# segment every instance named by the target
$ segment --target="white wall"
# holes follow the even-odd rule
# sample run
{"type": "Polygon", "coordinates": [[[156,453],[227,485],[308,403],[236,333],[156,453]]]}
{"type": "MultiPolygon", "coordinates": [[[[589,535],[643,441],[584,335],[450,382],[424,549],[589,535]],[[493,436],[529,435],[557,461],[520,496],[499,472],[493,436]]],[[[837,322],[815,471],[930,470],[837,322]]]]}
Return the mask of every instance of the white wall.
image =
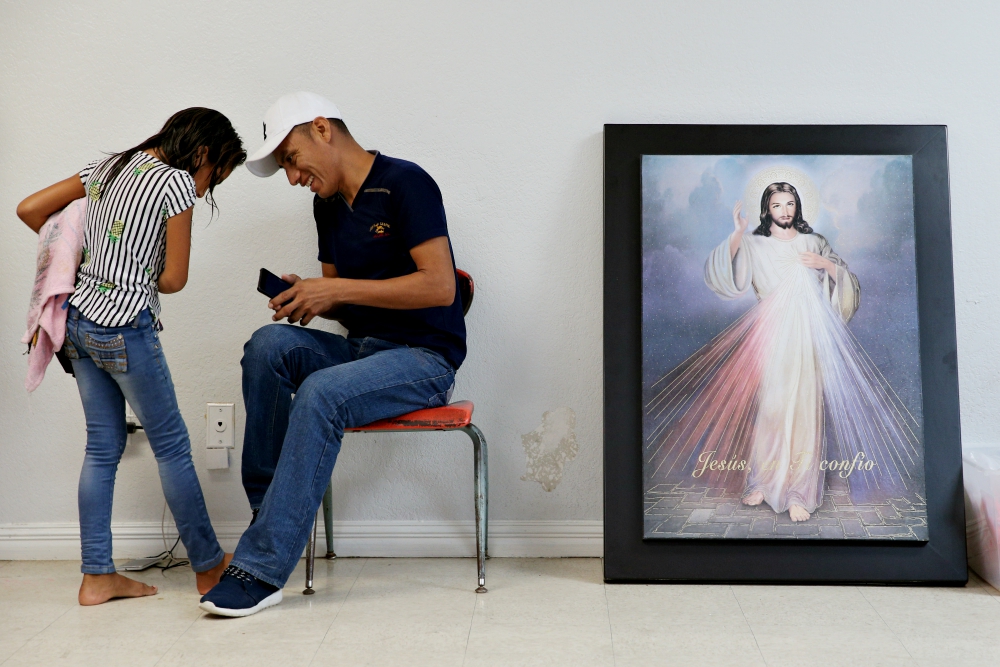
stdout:
{"type": "MultiPolygon", "coordinates": [[[[596,526],[602,512],[602,125],[606,123],[943,123],[949,126],[963,431],[967,444],[997,439],[1000,362],[993,327],[1000,313],[996,292],[986,280],[1000,236],[993,191],[1000,178],[996,33],[1000,11],[994,3],[878,2],[385,2],[115,2],[65,3],[4,0],[0,4],[0,324],[0,524],[69,525],[76,521],[76,481],[83,454],[84,422],[75,384],[56,367],[32,396],[23,391],[25,362],[19,342],[33,273],[36,238],[13,215],[17,202],[31,192],[72,174],[103,151],[121,150],[153,133],[170,113],[189,105],[211,106],[230,116],[251,150],[259,146],[261,114],[278,95],[302,88],[335,99],[362,145],[418,162],[435,177],[444,195],[457,261],[475,275],[479,291],[468,319],[470,354],[459,375],[456,396],[473,399],[490,445],[492,521],[551,521],[551,527],[596,526]],[[539,426],[543,411],[563,406],[576,410],[579,452],[554,492],[520,479],[526,466],[520,436],[539,426]]],[[[164,297],[165,345],[213,521],[236,527],[249,516],[237,469],[208,472],[204,463],[204,406],[207,401],[237,401],[242,440],[239,360],[243,343],[269,314],[254,287],[258,268],[318,274],[310,195],[275,178],[262,182],[241,169],[217,191],[222,214],[210,223],[206,206],[196,207],[191,279],[183,293],[164,297]]],[[[335,474],[337,518],[346,521],[471,521],[471,453],[461,434],[434,437],[386,436],[348,439],[335,474]]],[[[131,443],[120,469],[113,519],[121,524],[159,522],[162,496],[148,444],[131,443]]]]}

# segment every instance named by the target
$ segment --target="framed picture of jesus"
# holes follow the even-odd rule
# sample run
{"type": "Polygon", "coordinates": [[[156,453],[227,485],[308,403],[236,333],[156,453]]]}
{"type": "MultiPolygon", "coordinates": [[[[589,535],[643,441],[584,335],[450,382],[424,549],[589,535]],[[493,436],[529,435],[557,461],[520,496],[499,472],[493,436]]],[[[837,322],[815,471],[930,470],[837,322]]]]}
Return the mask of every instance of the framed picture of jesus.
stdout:
{"type": "Polygon", "coordinates": [[[943,126],[765,126],[607,125],[605,131],[605,574],[608,581],[745,581],[965,583],[966,571],[946,132],[943,126]]]}

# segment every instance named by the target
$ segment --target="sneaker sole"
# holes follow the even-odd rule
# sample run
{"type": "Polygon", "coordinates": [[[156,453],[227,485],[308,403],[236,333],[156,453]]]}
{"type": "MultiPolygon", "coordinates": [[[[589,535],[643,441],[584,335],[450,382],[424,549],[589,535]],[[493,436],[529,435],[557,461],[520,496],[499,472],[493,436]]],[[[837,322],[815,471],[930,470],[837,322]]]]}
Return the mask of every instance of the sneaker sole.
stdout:
{"type": "Polygon", "coordinates": [[[212,601],[201,602],[198,607],[207,612],[216,615],[228,617],[243,617],[251,615],[269,607],[279,604],[282,600],[282,591],[280,589],[262,600],[254,607],[242,609],[230,609],[217,607],[212,601]]]}

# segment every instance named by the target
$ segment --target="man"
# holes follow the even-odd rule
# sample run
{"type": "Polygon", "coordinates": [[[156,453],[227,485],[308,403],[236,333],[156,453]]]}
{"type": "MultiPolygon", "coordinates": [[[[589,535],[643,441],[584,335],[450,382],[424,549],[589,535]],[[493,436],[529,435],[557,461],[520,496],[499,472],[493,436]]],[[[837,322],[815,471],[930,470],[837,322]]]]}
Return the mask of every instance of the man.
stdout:
{"type": "Polygon", "coordinates": [[[243,483],[255,518],[239,542],[232,563],[217,586],[202,598],[201,609],[224,616],[244,616],[281,602],[281,588],[298,562],[338,455],[344,430],[418,409],[447,404],[457,371],[465,356],[465,328],[441,194],[434,180],[416,164],[365,151],[351,136],[335,104],[309,92],[282,96],[265,114],[263,147],[246,162],[249,171],[263,178],[283,169],[290,184],[306,187],[315,194],[313,206],[323,278],[303,279],[291,274],[282,277],[293,285],[269,302],[275,322],[286,318],[289,324],[272,324],[257,330],[246,345],[242,362],[244,399],[247,413],[242,467],[243,483]],[[303,327],[317,316],[339,319],[348,330],[347,338],[303,327]]]}

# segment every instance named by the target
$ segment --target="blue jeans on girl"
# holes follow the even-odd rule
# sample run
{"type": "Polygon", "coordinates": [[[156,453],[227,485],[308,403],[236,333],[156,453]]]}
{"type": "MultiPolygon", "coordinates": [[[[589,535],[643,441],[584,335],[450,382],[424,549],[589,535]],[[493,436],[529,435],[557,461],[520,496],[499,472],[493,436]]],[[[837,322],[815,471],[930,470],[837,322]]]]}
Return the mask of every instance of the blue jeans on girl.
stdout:
{"type": "Polygon", "coordinates": [[[102,327],[82,316],[74,306],[68,312],[66,353],[71,358],[86,417],[87,435],[86,453],[79,483],[78,500],[81,532],[82,572],[88,574],[113,574],[111,519],[116,470],[126,444],[125,400],[130,404],[143,426],[157,461],[162,488],[193,569],[199,573],[219,565],[224,556],[208,516],[201,488],[192,462],[189,435],[179,410],[172,381],[151,314],[145,309],[126,327],[102,327]]]}

